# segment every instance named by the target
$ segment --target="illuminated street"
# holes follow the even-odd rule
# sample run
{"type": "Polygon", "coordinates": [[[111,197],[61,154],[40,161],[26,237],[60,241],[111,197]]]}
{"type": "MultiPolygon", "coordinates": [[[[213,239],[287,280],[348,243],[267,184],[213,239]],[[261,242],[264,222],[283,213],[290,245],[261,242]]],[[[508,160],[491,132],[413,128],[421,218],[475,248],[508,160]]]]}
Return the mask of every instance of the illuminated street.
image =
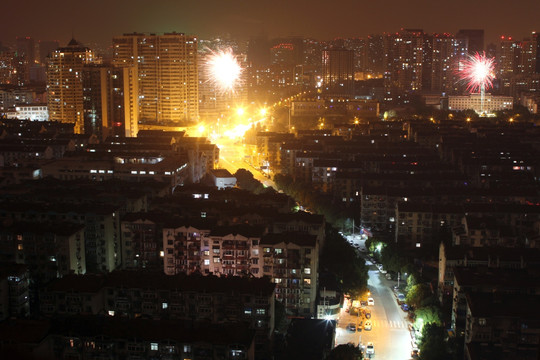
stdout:
{"type": "MultiPolygon", "coordinates": [[[[411,347],[411,342],[406,315],[398,306],[395,298],[390,288],[396,282],[386,280],[379,272],[374,265],[370,265],[369,274],[368,286],[376,305],[367,307],[371,312],[372,331],[363,330],[359,332],[353,332],[346,329],[347,325],[352,322],[356,323],[357,317],[349,314],[343,308],[339,321],[338,328],[336,334],[336,345],[352,342],[356,345],[360,342],[364,346],[369,342],[374,342],[375,354],[372,358],[382,359],[403,360],[410,359],[411,347]]],[[[364,324],[366,319],[363,319],[364,324]]]]}

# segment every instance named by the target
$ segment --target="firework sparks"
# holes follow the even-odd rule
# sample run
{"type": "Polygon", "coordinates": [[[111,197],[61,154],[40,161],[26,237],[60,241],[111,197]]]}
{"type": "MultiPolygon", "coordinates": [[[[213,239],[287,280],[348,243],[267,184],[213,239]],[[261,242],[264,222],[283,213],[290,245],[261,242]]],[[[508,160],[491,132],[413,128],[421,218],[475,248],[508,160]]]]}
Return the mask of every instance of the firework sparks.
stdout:
{"type": "Polygon", "coordinates": [[[468,60],[464,63],[464,67],[461,72],[461,80],[467,81],[467,90],[473,93],[480,92],[493,86],[493,79],[495,78],[494,69],[494,58],[487,58],[484,53],[481,55],[477,52],[474,56],[470,56],[468,60]]]}
{"type": "Polygon", "coordinates": [[[229,91],[233,92],[238,84],[239,82],[242,69],[231,49],[228,49],[210,53],[207,63],[207,67],[209,75],[209,79],[215,86],[219,90],[224,93],[229,91]]]}

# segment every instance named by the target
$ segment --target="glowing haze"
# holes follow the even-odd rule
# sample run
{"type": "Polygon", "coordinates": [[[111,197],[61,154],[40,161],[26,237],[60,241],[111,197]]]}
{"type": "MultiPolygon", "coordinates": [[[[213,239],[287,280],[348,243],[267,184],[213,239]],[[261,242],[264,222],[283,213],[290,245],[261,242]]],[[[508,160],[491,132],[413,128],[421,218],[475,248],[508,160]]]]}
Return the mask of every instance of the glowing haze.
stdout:
{"type": "Polygon", "coordinates": [[[209,81],[211,81],[217,89],[223,93],[230,92],[234,92],[235,88],[239,85],[240,77],[242,69],[231,49],[215,51],[210,54],[206,65],[209,73],[209,81]]]}
{"type": "Polygon", "coordinates": [[[474,56],[470,56],[464,64],[464,67],[461,71],[461,79],[467,82],[467,90],[473,93],[477,93],[490,88],[493,86],[493,79],[495,78],[494,65],[494,58],[487,58],[484,53],[481,55],[477,52],[474,56]]]}

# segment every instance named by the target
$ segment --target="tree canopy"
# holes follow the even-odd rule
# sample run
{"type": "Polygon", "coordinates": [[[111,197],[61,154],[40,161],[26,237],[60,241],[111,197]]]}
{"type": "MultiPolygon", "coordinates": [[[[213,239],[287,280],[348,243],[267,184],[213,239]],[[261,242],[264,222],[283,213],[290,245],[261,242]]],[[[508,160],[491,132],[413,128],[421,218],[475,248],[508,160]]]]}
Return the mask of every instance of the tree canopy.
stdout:
{"type": "Polygon", "coordinates": [[[326,241],[320,257],[320,268],[335,274],[342,287],[343,291],[354,296],[358,296],[367,289],[367,284],[368,274],[364,259],[360,257],[356,249],[333,228],[328,224],[326,234],[326,241]]]}

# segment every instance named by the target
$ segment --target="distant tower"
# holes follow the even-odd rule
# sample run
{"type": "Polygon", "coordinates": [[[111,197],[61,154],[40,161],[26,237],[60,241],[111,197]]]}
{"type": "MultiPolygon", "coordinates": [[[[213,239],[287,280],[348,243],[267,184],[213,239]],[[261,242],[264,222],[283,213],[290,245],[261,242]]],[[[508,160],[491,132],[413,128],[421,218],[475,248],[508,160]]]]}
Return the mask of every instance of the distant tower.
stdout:
{"type": "Polygon", "coordinates": [[[93,51],[72,39],[66,47],[59,48],[52,53],[49,61],[47,77],[48,105],[49,117],[50,121],[56,121],[66,123],[73,123],[75,133],[84,133],[83,108],[83,94],[82,75],[83,67],[96,61],[93,51]]]}
{"type": "Polygon", "coordinates": [[[35,43],[33,38],[29,37],[16,37],[16,58],[18,63],[17,68],[20,73],[18,77],[19,77],[19,85],[27,85],[30,81],[30,69],[35,63],[36,58],[35,53],[35,43]]]}
{"type": "Polygon", "coordinates": [[[39,62],[42,64],[46,64],[48,60],[48,58],[52,53],[54,51],[60,47],[59,42],[55,40],[53,41],[41,41],[40,39],[39,44],[39,62]]]}
{"type": "Polygon", "coordinates": [[[113,65],[118,68],[127,67],[134,67],[138,77],[138,96],[139,116],[140,120],[162,123],[179,121],[198,118],[198,84],[197,41],[195,37],[173,32],[162,35],[133,33],[113,38],[113,65]]]}
{"type": "Polygon", "coordinates": [[[354,50],[338,49],[328,49],[322,51],[322,75],[324,92],[330,95],[345,96],[354,96],[354,50]]]}
{"type": "Polygon", "coordinates": [[[481,54],[484,50],[484,30],[480,29],[461,29],[455,34],[456,39],[461,40],[465,40],[466,47],[469,55],[473,55],[477,53],[481,54]]]}

